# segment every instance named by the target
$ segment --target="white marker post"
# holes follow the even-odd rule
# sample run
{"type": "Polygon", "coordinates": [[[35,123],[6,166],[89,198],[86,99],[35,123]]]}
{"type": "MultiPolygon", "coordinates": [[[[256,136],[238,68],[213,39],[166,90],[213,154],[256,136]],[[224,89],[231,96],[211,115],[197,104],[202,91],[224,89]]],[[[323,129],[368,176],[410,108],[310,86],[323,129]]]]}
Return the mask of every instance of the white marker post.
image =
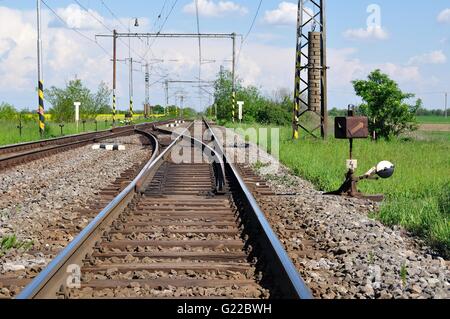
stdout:
{"type": "Polygon", "coordinates": [[[81,104],[80,102],[74,102],[75,110],[75,119],[77,130],[78,133],[79,131],[79,124],[80,116],[79,111],[81,104]]]}
{"type": "Polygon", "coordinates": [[[238,116],[241,123],[242,122],[243,116],[243,110],[244,102],[242,101],[238,101],[237,103],[239,107],[239,112],[238,116]]]}

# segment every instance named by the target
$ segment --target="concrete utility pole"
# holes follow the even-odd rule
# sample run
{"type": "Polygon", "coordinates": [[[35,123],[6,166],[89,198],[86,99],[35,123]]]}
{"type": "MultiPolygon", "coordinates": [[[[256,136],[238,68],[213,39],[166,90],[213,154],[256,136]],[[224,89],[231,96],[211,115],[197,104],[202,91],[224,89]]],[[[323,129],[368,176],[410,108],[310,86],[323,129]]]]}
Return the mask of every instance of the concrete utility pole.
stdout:
{"type": "Polygon", "coordinates": [[[132,56],[129,60],[129,112],[132,117],[133,115],[133,60],[132,56]]]}
{"type": "Polygon", "coordinates": [[[113,127],[115,126],[116,116],[117,111],[116,100],[116,88],[117,68],[116,70],[117,64],[117,35],[116,37],[117,32],[114,28],[113,33],[113,99],[112,104],[113,120],[113,127]]]}
{"type": "Polygon", "coordinates": [[[236,89],[235,76],[236,56],[236,35],[234,32],[232,35],[233,48],[232,65],[232,121],[235,122],[236,104],[236,89]]]}
{"type": "Polygon", "coordinates": [[[166,115],[168,115],[170,114],[169,109],[169,87],[168,80],[165,80],[165,101],[166,105],[165,106],[165,111],[166,115]]]}
{"type": "Polygon", "coordinates": [[[150,79],[149,64],[148,61],[145,65],[145,107],[144,107],[146,111],[145,112],[148,116],[148,112],[150,112],[152,116],[153,114],[153,112],[150,106],[150,96],[149,98],[150,92],[150,79]]]}
{"type": "Polygon", "coordinates": [[[44,87],[43,83],[42,60],[42,54],[41,25],[41,0],[37,0],[37,53],[38,75],[38,101],[39,105],[38,109],[39,119],[39,130],[41,138],[44,136],[45,130],[45,120],[44,97],[44,87]]]}

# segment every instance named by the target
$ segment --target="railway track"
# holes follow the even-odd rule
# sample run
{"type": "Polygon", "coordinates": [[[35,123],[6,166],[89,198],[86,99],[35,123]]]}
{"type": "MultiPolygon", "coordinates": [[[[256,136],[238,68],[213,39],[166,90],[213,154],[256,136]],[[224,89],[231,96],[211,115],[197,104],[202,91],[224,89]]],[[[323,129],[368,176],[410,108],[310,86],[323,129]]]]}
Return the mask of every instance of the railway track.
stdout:
{"type": "Polygon", "coordinates": [[[146,123],[134,126],[129,126],[113,128],[109,130],[102,131],[68,136],[40,141],[17,144],[0,147],[0,169],[16,166],[27,162],[86,145],[107,139],[134,134],[135,130],[142,130],[153,125],[166,125],[172,121],[163,121],[165,122],[150,123],[146,123]]]}
{"type": "MultiPolygon", "coordinates": [[[[223,154],[222,149],[206,121],[190,124],[174,141],[169,142],[170,132],[163,130],[144,130],[143,134],[157,137],[159,142],[154,147],[154,155],[133,181],[98,214],[95,218],[19,295],[19,299],[36,298],[311,298],[311,293],[299,275],[258,206],[255,199],[238,171],[223,154]],[[201,126],[201,132],[207,131],[205,140],[191,137],[195,126],[201,126]],[[185,163],[176,160],[181,151],[189,154],[185,163]]],[[[245,179],[249,183],[255,182],[247,172],[245,179]]]]}

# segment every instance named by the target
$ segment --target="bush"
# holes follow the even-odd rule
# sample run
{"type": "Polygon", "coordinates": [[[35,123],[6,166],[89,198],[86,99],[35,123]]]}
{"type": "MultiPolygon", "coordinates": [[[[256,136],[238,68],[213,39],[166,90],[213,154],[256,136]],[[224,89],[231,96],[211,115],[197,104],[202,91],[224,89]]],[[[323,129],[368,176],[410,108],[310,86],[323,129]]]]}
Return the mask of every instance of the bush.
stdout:
{"type": "Polygon", "coordinates": [[[422,100],[418,99],[415,105],[409,105],[404,102],[415,95],[402,92],[395,81],[391,80],[388,75],[384,74],[379,70],[375,70],[369,75],[367,80],[361,80],[353,81],[354,88],[357,95],[363,99],[364,103],[360,105],[360,109],[363,114],[369,117],[369,126],[371,131],[376,133],[377,137],[381,137],[388,139],[392,136],[399,136],[402,132],[411,131],[417,129],[415,114],[422,104],[422,100]]]}
{"type": "Polygon", "coordinates": [[[18,113],[14,106],[10,104],[4,102],[0,104],[0,119],[10,120],[14,120],[18,118],[18,113]]]}
{"type": "Polygon", "coordinates": [[[272,104],[267,104],[257,110],[256,117],[256,122],[264,124],[273,124],[282,126],[285,125],[289,125],[291,121],[291,115],[281,108],[280,106],[272,104]]]}

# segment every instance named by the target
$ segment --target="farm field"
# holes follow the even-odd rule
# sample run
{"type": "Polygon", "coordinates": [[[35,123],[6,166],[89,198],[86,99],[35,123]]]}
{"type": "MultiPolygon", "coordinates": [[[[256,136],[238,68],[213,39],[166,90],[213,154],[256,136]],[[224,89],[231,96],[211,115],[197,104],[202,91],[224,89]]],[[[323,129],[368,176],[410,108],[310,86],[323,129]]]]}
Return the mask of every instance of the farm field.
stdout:
{"type": "MultiPolygon", "coordinates": [[[[411,232],[425,239],[427,243],[448,257],[450,252],[450,135],[445,132],[432,133],[430,140],[398,140],[373,142],[369,140],[356,140],[354,158],[358,159],[359,167],[357,173],[364,173],[381,160],[389,160],[396,165],[396,173],[390,180],[366,181],[360,183],[360,190],[368,194],[376,194],[381,193],[387,195],[378,215],[373,216],[388,225],[401,225],[411,232]]],[[[304,138],[295,142],[291,140],[291,127],[280,127],[280,160],[296,174],[314,183],[317,188],[324,191],[331,191],[336,189],[341,185],[346,171],[345,161],[348,157],[348,142],[330,138],[326,141],[304,138]]],[[[261,127],[257,125],[243,125],[242,128],[261,127]]],[[[240,127],[237,125],[227,124],[228,127],[240,127]]]]}
{"type": "Polygon", "coordinates": [[[446,118],[447,117],[439,116],[417,116],[418,123],[421,124],[450,124],[450,116],[446,118]]]}

